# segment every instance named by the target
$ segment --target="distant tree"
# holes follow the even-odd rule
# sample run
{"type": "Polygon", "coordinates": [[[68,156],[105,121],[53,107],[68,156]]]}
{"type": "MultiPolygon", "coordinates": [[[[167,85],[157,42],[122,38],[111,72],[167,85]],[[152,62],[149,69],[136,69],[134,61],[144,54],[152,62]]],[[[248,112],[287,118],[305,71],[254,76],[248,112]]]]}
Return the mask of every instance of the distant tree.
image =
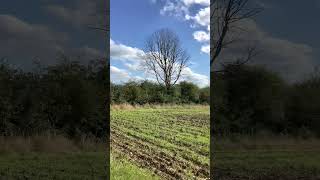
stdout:
{"type": "Polygon", "coordinates": [[[141,94],[141,90],[138,84],[139,83],[137,83],[133,81],[126,83],[123,88],[123,91],[124,97],[127,101],[127,102],[132,104],[139,103],[138,101],[141,95],[139,94],[141,94]]]}
{"type": "Polygon", "coordinates": [[[159,84],[164,84],[168,94],[172,86],[176,84],[180,77],[183,70],[187,65],[189,58],[186,51],[181,46],[180,40],[176,34],[172,31],[168,29],[160,29],[152,34],[147,40],[145,50],[144,64],[148,71],[154,74],[156,79],[159,84]]]}
{"type": "Polygon", "coordinates": [[[235,133],[252,134],[257,133],[263,130],[269,131],[275,133],[279,133],[284,132],[286,128],[285,115],[286,85],[282,79],[276,74],[260,67],[248,66],[243,65],[235,69],[231,66],[227,66],[225,71],[221,77],[224,82],[216,85],[215,97],[220,96],[220,100],[216,97],[214,104],[214,110],[216,118],[215,126],[218,134],[231,133],[235,133]],[[220,91],[222,87],[224,91],[220,91]]]}
{"type": "Polygon", "coordinates": [[[185,102],[197,102],[199,99],[199,93],[198,95],[199,88],[194,84],[189,82],[183,81],[184,82],[180,82],[179,86],[180,84],[181,97],[184,101],[185,102]]]}
{"type": "Polygon", "coordinates": [[[210,87],[206,87],[199,90],[199,101],[200,103],[204,103],[209,104],[210,102],[210,87]]]}
{"type": "Polygon", "coordinates": [[[288,127],[288,131],[293,134],[298,135],[306,136],[311,135],[315,135],[320,137],[320,120],[319,122],[320,114],[320,98],[319,94],[320,90],[320,73],[317,69],[313,72],[306,78],[303,81],[295,83],[291,89],[288,100],[286,104],[286,116],[288,127]]]}

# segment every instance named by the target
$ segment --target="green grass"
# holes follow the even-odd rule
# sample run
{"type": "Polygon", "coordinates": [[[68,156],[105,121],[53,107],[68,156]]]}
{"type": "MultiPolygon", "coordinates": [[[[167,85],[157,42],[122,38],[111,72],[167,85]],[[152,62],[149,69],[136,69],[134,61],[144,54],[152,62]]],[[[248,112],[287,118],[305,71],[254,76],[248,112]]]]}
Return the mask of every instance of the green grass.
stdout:
{"type": "Polygon", "coordinates": [[[218,148],[213,152],[215,168],[214,174],[217,179],[259,179],[263,180],[280,179],[290,180],[301,179],[320,179],[320,141],[315,139],[311,140],[295,139],[293,138],[271,137],[269,138],[255,138],[254,141],[247,138],[240,139],[238,142],[227,142],[227,140],[218,140],[216,147],[218,148]]]}
{"type": "MultiPolygon", "coordinates": [[[[194,179],[207,178],[209,171],[209,107],[205,106],[161,106],[153,108],[142,107],[136,108],[112,109],[111,114],[111,146],[112,150],[111,163],[111,180],[134,179],[140,180],[167,179],[194,179]]],[[[236,179],[240,180],[251,179],[269,180],[278,179],[288,180],[303,179],[320,179],[320,139],[295,139],[288,137],[266,136],[264,137],[250,137],[216,138],[213,154],[214,160],[214,172],[215,179],[236,179]]],[[[76,146],[68,140],[61,138],[54,138],[49,141],[45,138],[35,138],[30,141],[18,138],[4,140],[0,138],[0,179],[106,179],[106,152],[104,152],[104,145],[99,145],[89,142],[85,144],[89,147],[85,150],[76,146]],[[74,148],[74,152],[68,151],[74,148]],[[42,152],[34,152],[36,150],[42,152]]]]}
{"type": "Polygon", "coordinates": [[[158,180],[159,178],[150,171],[145,169],[142,169],[133,164],[129,162],[125,159],[124,158],[114,157],[112,154],[111,156],[111,163],[110,161],[111,167],[111,177],[109,177],[113,180],[158,180]]]}
{"type": "MultiPolygon", "coordinates": [[[[35,153],[30,152],[26,153],[0,153],[0,179],[51,179],[58,179],[65,180],[72,179],[76,180],[81,179],[100,179],[106,179],[106,156],[105,152],[94,152],[64,153],[35,153]]],[[[111,155],[111,179],[114,180],[156,180],[160,179],[150,171],[139,168],[121,157],[111,155]]]]}
{"type": "Polygon", "coordinates": [[[105,152],[96,152],[88,153],[90,152],[72,153],[35,153],[30,152],[26,153],[0,153],[0,179],[106,179],[106,171],[105,167],[106,163],[105,152]]]}
{"type": "Polygon", "coordinates": [[[209,114],[209,106],[158,106],[153,108],[149,107],[127,108],[119,109],[111,108],[111,131],[112,147],[114,151],[125,156],[131,162],[140,166],[147,168],[165,179],[168,178],[184,178],[188,179],[196,177],[199,178],[206,178],[209,174],[209,141],[210,137],[209,114]]]}
{"type": "MultiPolygon", "coordinates": [[[[113,109],[111,112],[112,145],[114,151],[121,154],[127,159],[129,164],[136,164],[158,174],[160,178],[167,179],[167,175],[175,180],[174,175],[187,179],[208,177],[206,173],[209,168],[209,107],[175,106],[171,107],[161,106],[156,107],[124,108],[113,109]]],[[[270,136],[266,135],[265,137],[235,137],[223,139],[216,137],[216,143],[213,155],[214,159],[214,173],[215,179],[236,179],[240,180],[251,179],[269,180],[278,179],[290,180],[301,179],[320,179],[320,140],[316,139],[295,139],[291,137],[270,136]]]]}

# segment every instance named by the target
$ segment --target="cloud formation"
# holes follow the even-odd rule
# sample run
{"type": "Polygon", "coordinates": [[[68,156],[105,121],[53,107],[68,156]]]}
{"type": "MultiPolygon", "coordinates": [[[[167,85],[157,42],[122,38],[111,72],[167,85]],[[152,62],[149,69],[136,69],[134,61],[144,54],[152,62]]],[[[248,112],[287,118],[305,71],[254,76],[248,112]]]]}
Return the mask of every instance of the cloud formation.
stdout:
{"type": "Polygon", "coordinates": [[[166,15],[173,16],[179,18],[184,19],[184,16],[189,13],[189,8],[186,6],[181,2],[176,0],[177,1],[172,0],[168,0],[160,11],[161,16],[162,15],[166,15]]]}
{"type": "Polygon", "coordinates": [[[201,48],[201,52],[208,54],[210,54],[210,46],[208,43],[207,45],[203,45],[201,48]]]}
{"type": "Polygon", "coordinates": [[[127,81],[131,78],[130,77],[126,70],[117,68],[117,67],[111,65],[110,67],[110,71],[111,79],[113,82],[119,83],[127,81]]]}
{"type": "MultiPolygon", "coordinates": [[[[210,6],[210,1],[208,0],[167,0],[160,12],[161,15],[165,15],[177,17],[185,21],[186,21],[190,22],[191,27],[196,28],[200,28],[200,30],[195,31],[193,34],[194,39],[200,43],[204,43],[210,40],[210,35],[209,37],[210,29],[210,9],[209,4],[210,6]],[[195,14],[192,14],[190,9],[192,9],[194,5],[198,5],[202,6],[199,8],[195,14]]],[[[201,50],[202,54],[203,52],[209,54],[208,48],[208,44],[203,44],[201,50]]]]}
{"type": "Polygon", "coordinates": [[[105,24],[106,23],[102,21],[105,21],[103,13],[106,12],[98,6],[102,6],[102,4],[99,4],[99,1],[77,0],[78,1],[73,0],[72,6],[70,7],[63,6],[59,4],[52,4],[47,6],[46,9],[48,13],[56,17],[66,23],[75,26],[75,27],[94,26],[105,24]]]}
{"type": "Polygon", "coordinates": [[[183,0],[183,2],[186,6],[190,6],[194,4],[197,4],[205,6],[209,6],[210,4],[210,0],[183,0]]]}
{"type": "Polygon", "coordinates": [[[202,31],[195,31],[193,34],[194,39],[198,41],[199,42],[208,42],[210,39],[210,34],[208,32],[202,31]]]}
{"type": "Polygon", "coordinates": [[[113,58],[119,60],[129,61],[134,62],[141,61],[144,53],[144,51],[138,48],[127,46],[123,44],[114,42],[111,38],[110,41],[110,54],[111,58],[113,58]]]}
{"type": "Polygon", "coordinates": [[[202,88],[204,87],[208,87],[210,85],[210,81],[208,76],[193,72],[189,67],[188,67],[184,69],[182,73],[182,77],[180,81],[179,82],[183,81],[187,81],[192,82],[202,88]]]}
{"type": "Polygon", "coordinates": [[[63,48],[61,44],[65,43],[68,39],[67,34],[63,33],[58,33],[51,30],[47,27],[42,25],[35,24],[31,24],[11,15],[6,15],[2,14],[0,17],[0,40],[0,52],[1,56],[9,57],[9,60],[15,59],[16,60],[20,59],[20,61],[32,61],[28,58],[46,58],[49,56],[54,57],[56,52],[62,50],[63,48]],[[34,57],[30,57],[31,54],[34,57]]]}
{"type": "Polygon", "coordinates": [[[205,8],[201,8],[194,16],[188,14],[185,16],[186,20],[190,20],[194,21],[195,24],[202,26],[208,27],[210,24],[210,8],[209,6],[205,8]]]}
{"type": "Polygon", "coordinates": [[[290,82],[301,79],[305,73],[312,71],[313,67],[313,48],[306,44],[294,42],[289,40],[278,37],[274,37],[270,34],[259,27],[259,26],[255,21],[251,20],[246,20],[237,25],[239,27],[247,31],[236,32],[239,41],[228,48],[222,53],[220,58],[220,62],[229,59],[235,59],[243,56],[244,50],[246,43],[252,43],[257,49],[259,53],[255,58],[251,60],[250,64],[262,65],[273,71],[280,73],[284,78],[290,82]]]}
{"type": "Polygon", "coordinates": [[[58,54],[63,53],[68,56],[74,56],[80,57],[81,54],[80,62],[88,62],[86,61],[99,58],[104,57],[104,54],[100,51],[85,44],[83,47],[72,47],[69,45],[70,37],[68,33],[64,32],[58,32],[42,24],[33,24],[26,21],[18,18],[15,16],[6,14],[2,14],[0,17],[0,40],[0,55],[7,58],[10,62],[14,64],[18,64],[22,67],[27,69],[31,66],[34,59],[40,60],[41,64],[48,65],[53,64],[57,62],[58,54]]]}

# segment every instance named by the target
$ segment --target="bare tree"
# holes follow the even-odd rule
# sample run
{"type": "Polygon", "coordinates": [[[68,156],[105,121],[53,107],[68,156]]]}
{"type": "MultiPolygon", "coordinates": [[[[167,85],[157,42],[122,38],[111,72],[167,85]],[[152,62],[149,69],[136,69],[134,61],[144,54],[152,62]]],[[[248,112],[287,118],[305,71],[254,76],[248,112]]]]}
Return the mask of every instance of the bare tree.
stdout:
{"type": "Polygon", "coordinates": [[[156,79],[159,84],[164,84],[168,92],[173,85],[175,85],[181,76],[183,69],[187,67],[187,64],[189,60],[189,56],[188,56],[186,51],[181,46],[180,40],[176,34],[172,31],[168,29],[160,29],[152,34],[146,41],[144,64],[148,71],[154,74],[156,79]]]}
{"type": "MultiPolygon", "coordinates": [[[[237,22],[247,19],[254,16],[262,10],[261,8],[249,7],[249,0],[211,0],[210,24],[211,26],[211,37],[210,45],[211,53],[210,66],[213,71],[213,63],[216,61],[222,50],[222,49],[235,42],[235,38],[226,38],[229,32],[233,29],[238,28],[240,29],[240,27],[236,27],[237,22]]],[[[253,52],[250,50],[248,52],[251,56],[253,52]]]]}

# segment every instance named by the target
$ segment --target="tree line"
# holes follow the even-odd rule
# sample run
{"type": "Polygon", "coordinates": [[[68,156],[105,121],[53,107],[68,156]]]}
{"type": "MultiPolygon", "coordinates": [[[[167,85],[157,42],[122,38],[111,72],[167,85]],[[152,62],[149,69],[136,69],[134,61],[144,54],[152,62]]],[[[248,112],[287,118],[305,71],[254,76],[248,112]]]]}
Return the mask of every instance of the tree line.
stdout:
{"type": "Polygon", "coordinates": [[[301,136],[320,136],[320,95],[320,73],[316,71],[303,80],[293,83],[286,82],[277,74],[262,67],[245,65],[238,66],[227,65],[222,72],[212,74],[211,81],[212,92],[214,92],[210,98],[210,87],[200,88],[191,82],[181,82],[175,85],[168,91],[165,85],[147,81],[136,82],[132,81],[122,84],[109,84],[108,79],[109,75],[105,61],[93,61],[86,65],[66,59],[57,64],[45,67],[39,66],[32,71],[24,71],[4,63],[0,63],[0,136],[28,136],[46,134],[61,134],[71,137],[78,137],[82,135],[100,137],[104,137],[108,131],[106,110],[107,102],[116,103],[145,104],[161,104],[168,103],[183,104],[187,103],[200,104],[209,104],[211,98],[212,114],[215,118],[214,128],[216,135],[222,136],[226,135],[239,134],[253,135],[263,132],[301,136]],[[107,91],[110,87],[110,97],[107,91]]]}
{"type": "Polygon", "coordinates": [[[118,104],[122,103],[137,104],[141,105],[146,104],[164,104],[168,103],[173,104],[191,104],[189,103],[198,104],[209,104],[210,96],[210,88],[208,87],[200,88],[192,82],[188,82],[184,81],[172,86],[169,92],[166,86],[161,84],[145,80],[139,82],[135,81],[131,81],[121,84],[111,83],[111,103],[118,104]]]}
{"type": "Polygon", "coordinates": [[[90,136],[97,137],[104,137],[107,132],[106,101],[108,97],[107,89],[109,85],[106,79],[108,76],[107,66],[104,61],[93,61],[86,65],[64,58],[59,64],[43,67],[36,62],[33,71],[26,71],[15,67],[5,62],[0,63],[0,135],[5,136],[28,136],[49,134],[52,135],[62,135],[70,137],[90,136]]]}
{"type": "Polygon", "coordinates": [[[213,95],[212,100],[213,112],[211,112],[214,117],[214,128],[217,136],[227,136],[240,134],[249,135],[256,135],[261,133],[291,135],[296,136],[309,137],[320,136],[320,73],[316,71],[307,76],[302,80],[293,83],[289,83],[285,81],[276,73],[269,71],[262,67],[245,65],[237,66],[230,65],[226,65],[222,73],[216,73],[212,74],[211,83],[213,95]]]}

